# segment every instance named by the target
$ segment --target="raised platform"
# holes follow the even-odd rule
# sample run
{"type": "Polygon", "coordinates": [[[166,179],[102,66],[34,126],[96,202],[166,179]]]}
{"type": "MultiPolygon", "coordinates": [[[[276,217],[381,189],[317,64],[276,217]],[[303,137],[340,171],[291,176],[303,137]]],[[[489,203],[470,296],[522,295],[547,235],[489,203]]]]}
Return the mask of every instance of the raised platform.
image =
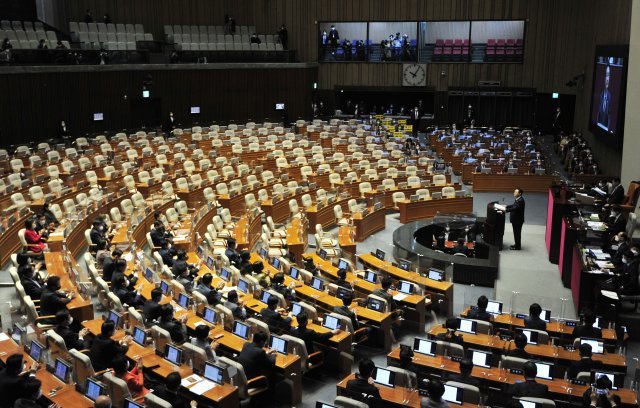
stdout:
{"type": "Polygon", "coordinates": [[[427,246],[439,226],[433,224],[431,220],[425,220],[408,223],[395,230],[393,234],[394,252],[395,257],[409,260],[418,265],[422,271],[432,266],[442,268],[453,264],[453,283],[472,284],[493,288],[498,275],[499,261],[499,251],[497,247],[480,242],[476,243],[476,257],[472,258],[448,254],[431,247],[427,246]]]}

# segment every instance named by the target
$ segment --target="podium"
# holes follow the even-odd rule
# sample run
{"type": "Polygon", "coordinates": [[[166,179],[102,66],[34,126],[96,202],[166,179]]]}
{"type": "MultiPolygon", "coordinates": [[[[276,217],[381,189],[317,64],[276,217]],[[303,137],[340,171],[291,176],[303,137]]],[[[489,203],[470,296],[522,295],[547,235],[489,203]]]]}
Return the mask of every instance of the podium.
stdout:
{"type": "Polygon", "coordinates": [[[496,201],[488,204],[486,212],[486,219],[484,225],[483,241],[486,243],[497,246],[500,250],[502,248],[505,225],[505,213],[494,206],[499,203],[496,201]]]}

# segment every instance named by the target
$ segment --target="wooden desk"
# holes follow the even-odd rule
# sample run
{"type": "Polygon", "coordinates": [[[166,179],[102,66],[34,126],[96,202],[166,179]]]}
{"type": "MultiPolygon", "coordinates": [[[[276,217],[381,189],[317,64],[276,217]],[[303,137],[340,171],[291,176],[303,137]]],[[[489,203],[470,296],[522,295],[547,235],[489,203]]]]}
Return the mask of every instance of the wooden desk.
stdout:
{"type": "MultiPolygon", "coordinates": [[[[531,355],[544,360],[553,362],[560,365],[567,366],[572,362],[580,359],[580,354],[576,351],[571,352],[561,347],[557,347],[549,344],[550,345],[527,345],[527,352],[531,355]]],[[[508,350],[512,349],[512,342],[505,341],[496,336],[491,336],[483,334],[460,333],[463,337],[464,341],[468,346],[485,348],[497,352],[508,350]]],[[[626,373],[627,369],[625,358],[623,355],[604,353],[606,354],[594,354],[592,358],[601,362],[608,369],[618,372],[626,373]]],[[[447,331],[441,326],[435,326],[429,332],[430,337],[447,331]]]]}
{"type": "Polygon", "coordinates": [[[296,260],[300,260],[306,249],[308,244],[309,222],[306,217],[302,220],[299,218],[293,218],[286,230],[286,240],[289,251],[294,254],[296,260]]]}
{"type": "Polygon", "coordinates": [[[234,230],[234,236],[236,240],[236,246],[237,250],[241,250],[245,249],[250,250],[255,246],[256,242],[260,239],[261,227],[261,216],[255,216],[250,220],[248,219],[249,215],[245,214],[236,222],[234,230]]]}
{"type": "MultiPolygon", "coordinates": [[[[546,324],[546,331],[551,335],[573,339],[573,335],[574,327],[568,326],[562,322],[557,321],[553,321],[546,324]]],[[[525,328],[524,319],[506,313],[495,316],[492,322],[494,326],[507,326],[520,327],[525,328]]],[[[603,340],[607,342],[616,342],[617,338],[615,330],[606,328],[605,327],[602,331],[603,340]]],[[[466,308],[461,314],[461,316],[465,316],[471,308],[466,308]]]]}
{"type": "Polygon", "coordinates": [[[363,264],[389,275],[397,279],[405,280],[416,284],[420,286],[425,294],[429,294],[434,308],[437,307],[439,312],[448,316],[453,309],[453,291],[454,285],[450,282],[441,282],[429,279],[414,272],[404,270],[394,266],[390,263],[386,261],[382,261],[370,254],[361,254],[357,256],[363,264]]]}
{"type": "Polygon", "coordinates": [[[371,206],[367,215],[363,216],[363,213],[359,213],[351,214],[356,228],[355,242],[363,242],[367,237],[377,232],[385,229],[386,219],[386,211],[382,208],[374,212],[371,206]]]}
{"type": "Polygon", "coordinates": [[[447,213],[469,213],[473,212],[473,197],[430,199],[413,202],[406,200],[402,200],[398,201],[398,205],[400,213],[400,222],[404,224],[409,222],[434,217],[438,212],[447,213]]]}
{"type": "MultiPolygon", "coordinates": [[[[384,406],[395,407],[419,407],[421,406],[420,402],[422,398],[416,390],[412,392],[410,390],[403,387],[398,387],[392,388],[377,384],[376,385],[380,393],[381,398],[384,402],[384,406]]],[[[337,395],[350,397],[350,395],[346,388],[348,381],[356,378],[355,374],[351,374],[337,384],[337,395]]],[[[471,404],[462,404],[463,407],[471,407],[471,404]]],[[[373,406],[382,406],[380,403],[373,406]]]]}
{"type": "MultiPolygon", "coordinates": [[[[51,373],[47,371],[43,364],[41,368],[36,373],[36,378],[42,382],[41,387],[43,397],[63,408],[68,407],[93,407],[93,403],[87,399],[80,393],[76,391],[74,385],[64,383],[58,379],[51,373]],[[61,387],[54,395],[50,395],[51,390],[61,387]]],[[[10,339],[0,341],[0,358],[4,364],[10,355],[17,354],[22,354],[24,362],[30,367],[34,361],[27,353],[25,353],[22,347],[10,339]]]]}
{"type": "MultiPolygon", "coordinates": [[[[426,312],[426,308],[431,306],[431,300],[422,295],[418,295],[412,294],[396,302],[403,306],[404,313],[404,324],[415,326],[412,328],[420,333],[425,333],[426,312]]],[[[346,279],[348,283],[353,283],[356,292],[365,297],[377,289],[381,288],[381,284],[374,284],[364,280],[354,273],[349,272],[346,279]]],[[[305,258],[312,258],[314,262],[323,273],[335,281],[338,279],[337,273],[339,269],[332,265],[330,261],[324,260],[314,253],[305,254],[305,258]]],[[[399,294],[394,290],[393,295],[399,294]]]]}
{"type": "Polygon", "coordinates": [[[333,227],[337,221],[335,216],[334,207],[339,204],[344,212],[348,212],[348,201],[352,197],[348,197],[343,199],[339,199],[331,203],[327,203],[319,209],[317,204],[313,205],[306,210],[306,213],[309,220],[310,230],[311,233],[316,233],[316,224],[322,224],[323,230],[333,227]]]}
{"type": "MultiPolygon", "coordinates": [[[[472,372],[472,376],[494,387],[498,387],[507,392],[509,386],[513,384],[517,381],[524,381],[523,375],[515,374],[503,371],[497,367],[486,368],[474,366],[472,372]]],[[[422,371],[429,372],[442,373],[459,374],[459,362],[452,361],[451,359],[443,356],[430,356],[418,353],[415,353],[412,362],[422,371]]],[[[559,377],[553,380],[537,379],[536,381],[547,385],[550,393],[554,394],[554,398],[568,398],[577,400],[582,398],[582,395],[590,385],[583,385],[569,384],[564,380],[559,377]]],[[[628,389],[618,389],[613,393],[620,396],[623,404],[638,406],[637,395],[635,391],[628,389]]],[[[399,356],[400,348],[398,347],[387,355],[388,364],[399,363],[399,356]]]]}
{"type": "Polygon", "coordinates": [[[356,243],[355,239],[356,235],[356,227],[349,225],[344,225],[339,227],[338,232],[338,243],[343,252],[345,252],[354,256],[356,255],[356,243]]]}
{"type": "MultiPolygon", "coordinates": [[[[70,278],[68,273],[65,269],[63,258],[63,254],[60,252],[50,252],[45,254],[45,262],[47,271],[49,275],[60,277],[61,290],[74,291],[76,292],[75,297],[66,305],[69,312],[76,320],[81,321],[90,320],[94,318],[93,306],[90,299],[85,299],[77,293],[77,288],[70,278]]],[[[71,262],[75,264],[75,259],[71,262]]],[[[77,263],[74,268],[78,268],[77,263]]]]}
{"type": "Polygon", "coordinates": [[[497,191],[501,192],[510,191],[517,187],[521,187],[525,192],[547,192],[550,185],[558,181],[557,176],[547,175],[504,174],[491,174],[473,173],[473,192],[497,191]]]}

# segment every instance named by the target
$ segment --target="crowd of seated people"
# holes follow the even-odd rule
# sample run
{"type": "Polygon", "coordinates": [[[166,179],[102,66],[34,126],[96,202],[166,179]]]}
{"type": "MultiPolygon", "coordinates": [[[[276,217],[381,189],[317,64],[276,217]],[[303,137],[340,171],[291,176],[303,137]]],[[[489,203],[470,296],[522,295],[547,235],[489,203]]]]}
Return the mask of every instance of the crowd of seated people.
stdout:
{"type": "Polygon", "coordinates": [[[578,175],[583,174],[589,174],[596,175],[602,173],[593,155],[591,149],[587,144],[586,140],[579,134],[568,134],[562,136],[557,146],[557,151],[564,165],[565,170],[570,173],[578,175]]]}

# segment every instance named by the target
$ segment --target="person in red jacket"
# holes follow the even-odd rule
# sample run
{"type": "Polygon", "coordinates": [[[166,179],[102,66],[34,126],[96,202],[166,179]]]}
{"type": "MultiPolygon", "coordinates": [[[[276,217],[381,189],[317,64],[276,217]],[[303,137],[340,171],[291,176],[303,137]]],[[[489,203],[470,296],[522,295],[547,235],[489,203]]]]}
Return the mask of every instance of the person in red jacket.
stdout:
{"type": "Polygon", "coordinates": [[[36,232],[34,226],[34,220],[30,219],[25,222],[25,231],[24,236],[26,241],[29,246],[29,250],[36,253],[42,253],[46,247],[46,238],[36,232]]]}
{"type": "Polygon", "coordinates": [[[128,371],[128,359],[123,355],[119,355],[113,359],[113,368],[115,376],[125,381],[132,395],[136,398],[147,394],[150,391],[144,387],[144,378],[142,368],[141,359],[138,360],[136,365],[132,370],[128,371]]]}

